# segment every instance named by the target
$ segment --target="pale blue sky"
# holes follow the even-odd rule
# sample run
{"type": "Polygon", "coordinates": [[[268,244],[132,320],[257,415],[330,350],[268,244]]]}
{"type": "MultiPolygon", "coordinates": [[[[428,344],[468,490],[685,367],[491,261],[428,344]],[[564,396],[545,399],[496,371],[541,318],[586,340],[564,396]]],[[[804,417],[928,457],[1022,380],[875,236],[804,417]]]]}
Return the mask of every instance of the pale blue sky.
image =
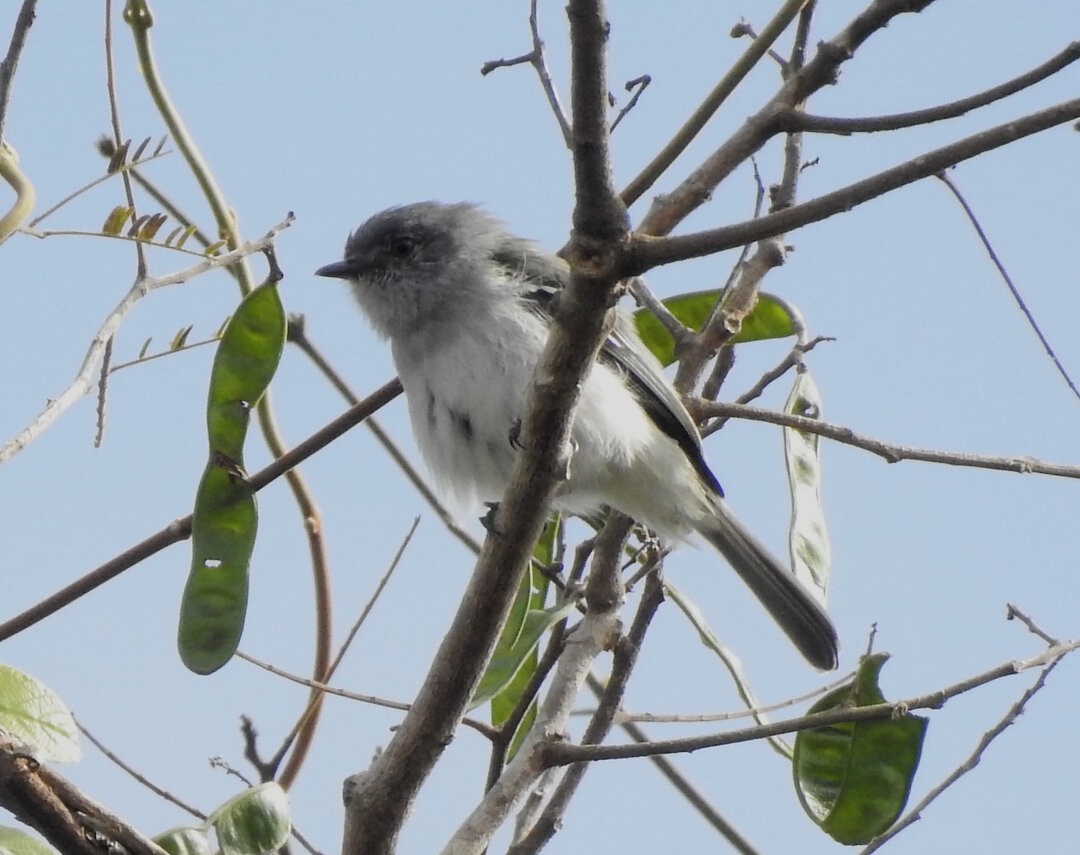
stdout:
{"type": "MultiPolygon", "coordinates": [[[[313,278],[313,269],[339,257],[347,231],[381,207],[424,198],[479,201],[518,231],[554,248],[565,242],[573,199],[568,156],[534,78],[525,67],[479,76],[482,62],[528,50],[527,2],[294,4],[249,2],[155,4],[154,45],[172,96],[250,237],[296,211],[297,222],[277,243],[288,310],[306,314],[310,334],[361,393],[392,376],[388,350],[370,333],[341,284],[313,278]]],[[[1057,376],[945,188],[931,179],[788,237],[795,251],[765,285],[800,307],[812,333],[837,337],[809,357],[830,420],[899,444],[1075,463],[1080,406],[1057,376]]],[[[1013,601],[1059,637],[1077,636],[1078,485],[1072,480],[883,461],[859,450],[825,442],[823,490],[835,557],[830,607],[843,638],[842,667],[852,667],[875,623],[878,647],[894,654],[882,677],[890,698],[920,695],[1041,647],[1003,612],[1013,601]]],[[[174,650],[176,613],[190,554],[182,543],[3,646],[0,659],[46,680],[99,738],[161,785],[208,810],[235,792],[236,782],[205,762],[217,754],[244,770],[237,717],[252,714],[268,754],[303,704],[304,691],[237,661],[207,679],[185,672],[174,650]]],[[[94,402],[86,398],[1,472],[0,540],[5,548],[2,618],[21,610],[188,511],[205,456],[203,412],[210,348],[125,370],[113,377],[104,447],[93,450],[94,402]]],[[[337,636],[352,622],[416,514],[423,520],[399,571],[334,682],[352,690],[408,701],[448,623],[472,561],[360,428],[303,466],[321,509],[333,570],[337,636]]],[[[1077,37],[1073,4],[963,0],[900,19],[870,42],[811,106],[812,112],[861,115],[915,109],[975,92],[1036,66],[1077,37]]],[[[890,846],[891,853],[1068,851],[1080,830],[1071,781],[1077,764],[1078,664],[1068,660],[981,765],[890,846]]],[[[0,439],[10,438],[72,379],[91,336],[133,277],[131,247],[95,239],[13,237],[0,252],[2,392],[0,439]]],[[[963,165],[954,172],[1061,359],[1080,375],[1076,263],[1078,136],[1067,125],[963,165]]],[[[42,4],[17,77],[6,130],[39,194],[39,211],[101,173],[93,140],[108,127],[100,4],[42,4]]],[[[628,182],[746,45],[726,36],[741,15],[761,27],[774,2],[612,4],[611,87],[648,72],[654,81],[612,145],[617,184],[628,182]]],[[[703,822],[643,760],[595,767],[549,852],[726,851],[703,822]]],[[[245,651],[300,673],[309,669],[310,586],[300,521],[283,484],[263,491],[245,651]]],[[[677,757],[674,761],[763,853],[840,851],[800,813],[784,762],[761,744],[677,757]]],[[[668,575],[695,598],[744,661],[762,701],[775,701],[822,684],[710,551],[682,550],[668,561],[668,575]]],[[[954,122],[896,134],[807,139],[803,200],[975,131],[1076,95],[1077,68],[1033,90],[954,122]]],[[[366,765],[400,715],[331,699],[313,755],[292,794],[297,825],[326,853],[340,845],[340,779],[366,765]]],[[[726,678],[673,607],[656,619],[626,704],[646,712],[716,712],[738,707],[726,678]]],[[[735,422],[708,441],[707,452],[737,511],[776,551],[783,551],[788,509],[778,428],[735,422]]],[[[116,342],[116,360],[130,359],[149,335],[159,347],[189,323],[196,339],[213,333],[237,302],[233,282],[221,273],[152,294],[127,320],[116,342]]],[[[401,842],[402,853],[436,852],[480,794],[487,755],[478,736],[463,730],[423,792],[401,842]]],[[[913,800],[946,775],[1034,678],[1030,673],[986,688],[933,713],[913,800]]],[[[187,821],[88,748],[84,762],[63,772],[149,835],[187,821]]],[[[295,443],[338,414],[344,405],[299,353],[289,350],[273,390],[286,438],[295,443]]],[[[774,91],[778,76],[767,64],[757,70],[656,191],[666,191],[774,91]]],[[[116,16],[116,65],[124,134],[160,137],[164,128],[142,88],[128,32],[116,16]]],[[[751,212],[754,185],[743,168],[681,230],[733,223],[751,212]]],[[[649,281],[663,295],[715,286],[727,277],[731,255],[657,271],[649,281]]],[[[115,182],[59,212],[48,227],[95,229],[121,197],[115,182]]],[[[147,169],[204,226],[209,217],[178,156],[147,169]]],[[[786,353],[786,344],[746,346],[724,397],[733,398],[786,353]]],[[[564,13],[559,3],[540,5],[552,70],[568,101],[564,13]]],[[[823,3],[813,41],[832,36],[863,4],[823,3]]],[[[415,459],[402,401],[381,415],[415,459]]],[[[771,145],[758,160],[766,182],[778,177],[779,149],[771,145]]],[[[154,274],[188,263],[152,253],[154,274]]],[[[650,728],[658,736],[690,735],[692,725],[650,728]]],[[[252,470],[267,458],[257,437],[247,459],[252,470]]],[[[763,403],[779,407],[788,389],[780,382],[763,403]]],[[[5,2],[0,31],[7,34],[17,3],[5,2]]]]}

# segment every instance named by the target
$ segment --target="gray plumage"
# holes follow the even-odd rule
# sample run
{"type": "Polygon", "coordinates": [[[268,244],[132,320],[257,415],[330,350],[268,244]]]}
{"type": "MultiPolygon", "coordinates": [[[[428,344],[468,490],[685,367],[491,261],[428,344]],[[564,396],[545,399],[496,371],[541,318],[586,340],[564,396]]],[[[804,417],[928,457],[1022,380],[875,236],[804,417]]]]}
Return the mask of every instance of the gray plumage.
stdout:
{"type": "MultiPolygon", "coordinates": [[[[548,335],[552,305],[570,275],[564,261],[507,232],[502,224],[473,205],[424,202],[390,209],[372,217],[348,237],[343,260],[320,268],[316,275],[346,279],[377,333],[389,340],[419,447],[440,485],[467,499],[498,501],[509,481],[514,463],[513,431],[522,414],[533,371],[548,335]]],[[[608,338],[585,380],[571,431],[575,449],[568,481],[560,486],[554,504],[561,511],[588,515],[610,505],[651,527],[667,539],[683,541],[696,530],[721,552],[809,662],[824,670],[837,666],[837,636],[829,617],[802,585],[735,518],[725,504],[720,485],[703,458],[699,432],[658,364],[637,338],[629,317],[618,310],[608,338]]]]}

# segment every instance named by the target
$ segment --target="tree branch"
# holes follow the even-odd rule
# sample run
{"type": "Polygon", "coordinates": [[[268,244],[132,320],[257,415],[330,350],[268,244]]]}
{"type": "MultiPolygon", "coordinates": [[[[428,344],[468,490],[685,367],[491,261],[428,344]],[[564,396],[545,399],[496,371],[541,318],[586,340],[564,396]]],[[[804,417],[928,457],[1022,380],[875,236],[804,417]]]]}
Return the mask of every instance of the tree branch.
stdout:
{"type": "MultiPolygon", "coordinates": [[[[787,78],[777,93],[739,128],[671,193],[657,197],[639,226],[638,232],[651,235],[666,235],[692,211],[705,202],[720,183],[739,165],[755,153],[773,136],[782,131],[779,119],[819,89],[835,82],[841,65],[853,57],[859,46],[899,14],[921,11],[934,0],[872,0],[869,6],[834,38],[820,44],[814,58],[795,74],[787,78]]],[[[764,234],[741,243],[769,236],[764,234]]],[[[777,229],[773,234],[789,229],[777,229]]]]}
{"type": "Polygon", "coordinates": [[[880,116],[847,118],[811,115],[794,111],[780,118],[782,130],[846,135],[903,129],[958,117],[976,109],[1006,98],[1040,82],[1080,59],[1080,41],[1074,41],[1059,53],[1044,63],[1017,77],[979,93],[951,102],[924,109],[880,116]]]}
{"type": "Polygon", "coordinates": [[[3,140],[7,112],[10,101],[11,89],[17,67],[29,30],[33,23],[36,15],[36,0],[23,0],[14,25],[8,51],[0,65],[0,140],[3,140]]]}
{"type": "Polygon", "coordinates": [[[740,418],[771,423],[812,433],[874,453],[890,463],[912,460],[950,465],[1029,474],[1041,474],[1067,478],[1080,478],[1080,466],[1045,462],[1029,457],[1016,457],[990,456],[901,446],[855,433],[851,428],[810,418],[744,405],[700,400],[692,403],[694,411],[705,417],[718,416],[740,418]]]}
{"type": "Polygon", "coordinates": [[[568,10],[571,32],[574,159],[578,195],[574,216],[575,232],[569,252],[575,271],[560,303],[554,327],[536,370],[522,426],[523,447],[516,460],[515,469],[458,610],[409,713],[368,771],[347,782],[344,848],[345,855],[389,855],[419,789],[454,734],[473,689],[485,669],[542,525],[554,487],[565,474],[570,418],[580,390],[580,382],[594,358],[605,331],[604,318],[615,292],[615,248],[626,235],[625,212],[620,218],[607,161],[606,84],[604,52],[607,24],[601,0],[571,0],[568,10]]]}
{"type": "MultiPolygon", "coordinates": [[[[191,534],[192,517],[188,515],[175,521],[69,585],[0,625],[0,642],[28,628],[171,544],[187,539],[191,534]]],[[[400,382],[395,378],[339,417],[248,479],[252,491],[258,491],[325,446],[402,393],[400,382]]]]}
{"type": "Polygon", "coordinates": [[[623,190],[621,196],[625,205],[631,206],[642,196],[685,150],[715,113],[780,36],[803,7],[808,0],[786,0],[773,18],[708,95],[683,126],[645,168],[623,190]]]}
{"type": "Polygon", "coordinates": [[[579,745],[549,742],[544,745],[543,766],[567,765],[578,762],[646,757],[662,754],[685,753],[848,722],[886,719],[917,709],[939,709],[951,699],[974,689],[1005,677],[1013,676],[1031,668],[1044,667],[1060,659],[1080,647],[1080,639],[1049,647],[1038,655],[1024,660],[1012,660],[938,691],[905,700],[852,708],[844,707],[783,721],[716,734],[654,742],[648,745],[627,744],[621,745],[579,745]]]}
{"type": "Polygon", "coordinates": [[[902,164],[809,201],[757,219],[688,235],[659,238],[640,232],[633,234],[623,258],[625,265],[620,274],[625,277],[640,275],[653,267],[716,253],[807,225],[850,210],[857,206],[903,186],[934,175],[963,161],[1080,117],[1080,99],[1073,99],[994,127],[918,156],[902,164]]]}
{"type": "Polygon", "coordinates": [[[162,848],[140,834],[116,816],[86,796],[68,781],[30,756],[13,751],[9,744],[0,745],[0,804],[23,822],[31,826],[65,855],[95,855],[114,849],[134,855],[167,855],[162,848]]]}

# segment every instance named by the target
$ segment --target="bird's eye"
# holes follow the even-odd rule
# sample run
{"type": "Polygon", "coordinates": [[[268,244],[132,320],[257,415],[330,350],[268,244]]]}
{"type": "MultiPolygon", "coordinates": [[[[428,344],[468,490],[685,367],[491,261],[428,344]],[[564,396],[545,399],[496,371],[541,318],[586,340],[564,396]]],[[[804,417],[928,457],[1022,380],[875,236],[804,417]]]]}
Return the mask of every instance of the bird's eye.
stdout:
{"type": "Polygon", "coordinates": [[[388,248],[393,255],[399,258],[404,258],[409,256],[413,253],[416,243],[415,239],[407,235],[398,235],[391,238],[388,244],[388,248]]]}

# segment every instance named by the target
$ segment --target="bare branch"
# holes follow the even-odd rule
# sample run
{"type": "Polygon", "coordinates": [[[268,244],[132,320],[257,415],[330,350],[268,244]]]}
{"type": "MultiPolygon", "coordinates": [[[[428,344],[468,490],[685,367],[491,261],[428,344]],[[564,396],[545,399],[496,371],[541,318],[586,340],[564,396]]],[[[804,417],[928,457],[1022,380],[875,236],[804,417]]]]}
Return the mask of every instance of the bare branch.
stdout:
{"type": "Polygon", "coordinates": [[[609,132],[613,132],[630,111],[635,107],[645,90],[651,84],[651,75],[645,74],[628,81],[625,85],[626,90],[633,93],[626,105],[621,109],[610,125],[609,132]]]}
{"type": "Polygon", "coordinates": [[[1017,77],[984,91],[955,101],[925,109],[881,116],[848,118],[819,116],[793,112],[782,118],[783,130],[846,135],[902,129],[954,118],[1013,95],[1040,82],[1080,59],[1080,41],[1074,41],[1058,54],[1039,66],[1017,77]]]}
{"type": "Polygon", "coordinates": [[[700,401],[694,403],[694,409],[704,417],[717,416],[740,418],[771,423],[812,433],[874,453],[890,463],[912,460],[950,465],[1029,474],[1041,474],[1067,478],[1080,478],[1080,466],[1044,462],[1030,457],[1009,457],[980,455],[901,446],[858,434],[848,427],[805,417],[743,405],[718,402],[700,401]]]}
{"type": "MultiPolygon", "coordinates": [[[[831,40],[820,43],[815,57],[801,69],[787,78],[777,93],[739,128],[671,193],[656,198],[637,229],[644,234],[663,235],[670,233],[679,222],[708,199],[716,187],[739,165],[760,149],[771,137],[782,131],[778,120],[821,88],[835,82],[841,65],[853,57],[859,46],[899,14],[919,12],[933,0],[872,0],[869,6],[831,40]]],[[[632,200],[639,196],[635,181],[624,193],[624,198],[632,200]]],[[[793,16],[801,9],[802,3],[790,11],[793,16]]]]}
{"type": "Polygon", "coordinates": [[[1073,99],[983,131],[916,157],[904,163],[814,199],[754,220],[688,235],[658,238],[639,231],[633,235],[624,255],[625,268],[621,272],[624,277],[640,275],[653,267],[719,252],[804,226],[850,210],[861,204],[898,188],[938,173],[968,159],[1080,117],[1080,99],[1073,99]]]}
{"type": "MultiPolygon", "coordinates": [[[[630,183],[621,193],[623,201],[628,207],[635,203],[685,150],[719,108],[784,31],[808,0],[786,0],[780,9],[750,46],[717,84],[683,126],[645,168],[630,183]]],[[[665,233],[649,230],[653,234],[665,233]]]]}
{"type": "Polygon", "coordinates": [[[994,248],[973,210],[957,186],[944,171],[935,176],[945,184],[962,207],[969,221],[975,230],[989,257],[1008,288],[1014,300],[1024,315],[1028,324],[1038,338],[1049,358],[1076,398],[1080,399],[1080,391],[1052,347],[1033,315],[994,248]]]}
{"type": "Polygon", "coordinates": [[[571,0],[568,10],[571,32],[574,153],[577,196],[570,253],[577,269],[562,297],[556,321],[539,363],[522,424],[523,447],[516,460],[515,469],[457,613],[410,710],[387,746],[365,774],[352,776],[347,793],[343,851],[349,855],[389,855],[419,788],[451,739],[475,685],[484,670],[542,526],[551,495],[565,469],[570,418],[580,390],[580,382],[598,350],[604,331],[604,316],[615,295],[614,246],[626,238],[626,215],[615,203],[607,156],[605,40],[608,26],[600,0],[571,0]]]}
{"type": "Polygon", "coordinates": [[[0,66],[0,140],[2,140],[14,77],[27,36],[36,16],[36,0],[23,0],[13,28],[8,50],[0,66]]]}
{"type": "MultiPolygon", "coordinates": [[[[191,515],[179,519],[57,592],[0,625],[0,641],[19,633],[168,546],[191,537],[191,515]]],[[[403,388],[395,378],[358,404],[248,479],[252,491],[258,491],[330,443],[401,393],[403,388]]]]}
{"type": "Polygon", "coordinates": [[[1022,715],[1028,703],[1036,693],[1042,689],[1048,676],[1060,662],[1061,658],[1055,658],[1048,662],[1042,669],[1033,685],[1026,690],[1017,701],[995,725],[984,734],[969,757],[938,785],[930,790],[922,800],[908,811],[906,815],[889,828],[887,832],[876,838],[861,851],[861,855],[869,855],[879,849],[882,845],[921,818],[922,814],[931,803],[965,774],[973,770],[980,762],[983,754],[993,741],[998,737],[1022,715]]]}
{"type": "MultiPolygon", "coordinates": [[[[484,851],[491,837],[507,818],[541,771],[534,762],[534,746],[557,734],[564,734],[575,700],[597,657],[614,645],[621,629],[618,614],[621,599],[606,602],[601,598],[597,608],[590,600],[590,608],[584,619],[567,636],[563,655],[559,657],[551,683],[528,736],[514,758],[477,807],[457,830],[442,855],[474,855],[484,851]]],[[[627,528],[609,527],[601,537],[593,562],[593,575],[618,580],[617,561],[627,528]]],[[[509,852],[518,853],[518,843],[509,852]]]]}
{"type": "Polygon", "coordinates": [[[203,260],[187,269],[160,277],[138,277],[127,293],[108,315],[93,338],[75,378],[59,395],[49,400],[45,408],[26,428],[0,448],[0,464],[5,463],[37,438],[77,401],[93,388],[95,376],[101,364],[112,337],[140,299],[153,290],[187,281],[209,271],[229,266],[254,253],[263,251],[272,245],[277,234],[291,225],[294,217],[290,213],[288,217],[261,237],[245,243],[233,250],[203,260]]]}
{"type": "Polygon", "coordinates": [[[916,709],[940,709],[948,701],[971,690],[1003,678],[1013,676],[1031,668],[1045,668],[1080,647],[1080,639],[1049,647],[1040,654],[1024,660],[1011,660],[953,685],[931,693],[904,700],[852,708],[843,707],[770,724],[703,736],[654,742],[648,745],[579,745],[549,742],[544,747],[544,765],[568,765],[576,762],[635,758],[663,754],[684,753],[726,745],[762,739],[767,737],[848,722],[887,719],[916,709]]]}
{"type": "MultiPolygon", "coordinates": [[[[412,706],[408,703],[356,692],[298,675],[238,650],[235,656],[274,675],[319,692],[370,705],[403,711],[408,711],[412,706]]],[[[495,729],[483,722],[465,717],[462,723],[489,739],[495,739],[498,735],[495,729]]]]}
{"type": "Polygon", "coordinates": [[[529,53],[510,59],[487,61],[481,68],[481,75],[486,75],[497,69],[528,63],[534,68],[550,107],[560,129],[566,147],[572,150],[573,144],[571,128],[553,80],[547,67],[543,41],[540,35],[538,21],[538,0],[531,0],[530,4],[529,25],[532,42],[532,49],[529,53]]]}
{"type": "Polygon", "coordinates": [[[131,855],[167,855],[162,848],[140,834],[116,816],[89,798],[71,783],[31,757],[12,750],[9,744],[0,745],[0,804],[25,823],[31,826],[58,849],[68,855],[95,855],[114,847],[131,855]]]}

